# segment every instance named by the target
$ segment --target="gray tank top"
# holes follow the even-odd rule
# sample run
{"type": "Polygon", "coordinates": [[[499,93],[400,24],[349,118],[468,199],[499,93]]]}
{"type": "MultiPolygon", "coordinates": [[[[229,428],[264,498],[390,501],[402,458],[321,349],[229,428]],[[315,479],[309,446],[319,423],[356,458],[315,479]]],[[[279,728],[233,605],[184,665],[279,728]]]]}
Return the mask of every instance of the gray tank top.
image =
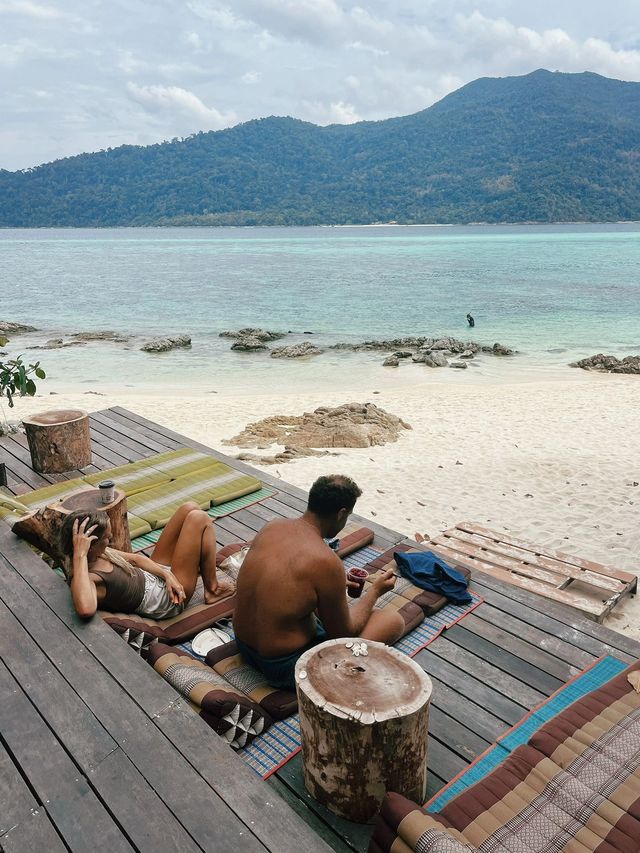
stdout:
{"type": "Polygon", "coordinates": [[[106,572],[91,567],[90,572],[97,574],[104,581],[106,589],[106,595],[98,604],[100,609],[112,612],[134,613],[141,603],[144,595],[145,587],[145,579],[144,572],[130,563],[110,548],[105,548],[104,557],[112,564],[112,571],[106,572]]]}

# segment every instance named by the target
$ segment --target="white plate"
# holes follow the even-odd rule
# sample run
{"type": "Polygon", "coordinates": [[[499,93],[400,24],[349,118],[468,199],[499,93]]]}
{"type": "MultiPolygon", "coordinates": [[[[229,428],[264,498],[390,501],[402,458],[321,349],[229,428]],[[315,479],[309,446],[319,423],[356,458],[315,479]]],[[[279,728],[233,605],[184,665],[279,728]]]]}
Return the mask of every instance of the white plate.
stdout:
{"type": "Polygon", "coordinates": [[[195,636],[191,642],[192,648],[195,653],[202,656],[206,656],[209,651],[226,643],[230,642],[231,638],[227,632],[217,628],[208,628],[195,636]]]}

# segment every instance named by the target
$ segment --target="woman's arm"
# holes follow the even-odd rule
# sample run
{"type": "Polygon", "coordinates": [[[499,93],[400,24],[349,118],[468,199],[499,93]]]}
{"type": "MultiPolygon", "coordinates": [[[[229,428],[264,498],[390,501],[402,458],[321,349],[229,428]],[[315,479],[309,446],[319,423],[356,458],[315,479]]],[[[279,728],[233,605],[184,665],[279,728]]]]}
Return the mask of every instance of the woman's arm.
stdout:
{"type": "Polygon", "coordinates": [[[72,578],[70,584],[70,588],[73,604],[79,616],[84,619],[90,619],[97,612],[97,592],[96,585],[89,576],[89,569],[87,557],[91,544],[97,538],[91,535],[95,527],[85,529],[89,519],[85,519],[79,524],[77,519],[73,525],[73,537],[72,578]]]}
{"type": "Polygon", "coordinates": [[[135,553],[117,552],[132,565],[154,575],[164,581],[171,600],[174,604],[180,604],[185,600],[186,596],[183,586],[171,571],[157,563],[155,561],[141,553],[135,553]]]}

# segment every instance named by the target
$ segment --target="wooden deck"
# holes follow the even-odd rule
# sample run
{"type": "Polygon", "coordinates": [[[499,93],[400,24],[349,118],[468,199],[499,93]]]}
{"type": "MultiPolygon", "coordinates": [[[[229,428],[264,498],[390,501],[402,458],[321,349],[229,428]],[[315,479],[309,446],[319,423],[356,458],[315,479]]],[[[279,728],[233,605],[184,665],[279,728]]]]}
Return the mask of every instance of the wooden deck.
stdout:
{"type": "MultiPolygon", "coordinates": [[[[7,851],[54,851],[71,849],[265,851],[366,850],[371,829],[335,818],[305,793],[298,755],[266,783],[259,779],[114,632],[98,619],[82,624],[73,611],[68,590],[43,562],[0,522],[0,835],[0,847],[7,851]]],[[[640,643],[605,628],[560,605],[486,575],[475,574],[474,587],[486,602],[416,656],[434,682],[430,727],[428,794],[432,795],[529,710],[599,656],[609,653],[626,662],[640,657],[640,643]]],[[[91,415],[93,464],[82,472],[42,476],[33,472],[24,435],[0,439],[0,462],[6,463],[9,494],[16,494],[183,446],[214,453],[209,448],[123,409],[115,408],[91,415]]],[[[215,521],[219,545],[249,538],[270,519],[298,515],[306,503],[304,492],[261,471],[256,475],[279,491],[274,497],[215,521]]],[[[403,540],[405,536],[364,519],[376,532],[376,545],[385,548],[403,540]]],[[[255,469],[215,453],[236,468],[255,474],[255,469]]]]}

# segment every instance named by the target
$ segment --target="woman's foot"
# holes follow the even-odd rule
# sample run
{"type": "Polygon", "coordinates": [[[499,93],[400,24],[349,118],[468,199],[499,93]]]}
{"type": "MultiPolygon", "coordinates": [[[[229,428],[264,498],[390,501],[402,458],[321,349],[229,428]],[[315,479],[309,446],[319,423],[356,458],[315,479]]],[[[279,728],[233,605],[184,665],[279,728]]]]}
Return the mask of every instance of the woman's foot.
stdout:
{"type": "Polygon", "coordinates": [[[227,579],[218,581],[213,589],[204,588],[204,599],[206,604],[212,604],[228,597],[235,593],[235,583],[232,581],[227,579]]]}
{"type": "Polygon", "coordinates": [[[414,536],[416,542],[421,543],[428,541],[428,537],[418,532],[414,534],[414,536]]]}

